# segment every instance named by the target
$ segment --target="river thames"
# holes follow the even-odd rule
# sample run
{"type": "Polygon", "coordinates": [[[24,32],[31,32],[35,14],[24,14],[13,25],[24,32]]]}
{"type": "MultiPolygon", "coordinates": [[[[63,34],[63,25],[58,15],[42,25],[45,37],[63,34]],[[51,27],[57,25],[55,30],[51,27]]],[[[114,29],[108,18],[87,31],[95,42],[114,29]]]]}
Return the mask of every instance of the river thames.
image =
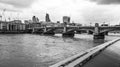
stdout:
{"type": "Polygon", "coordinates": [[[92,35],[82,34],[78,34],[73,38],[62,38],[61,35],[49,36],[43,36],[32,34],[8,34],[2,35],[1,33],[0,38],[0,67],[47,67],[58,62],[63,60],[80,52],[87,49],[94,47],[103,43],[107,41],[113,40],[114,39],[119,37],[117,36],[106,36],[106,39],[103,41],[94,41],[92,35]]]}

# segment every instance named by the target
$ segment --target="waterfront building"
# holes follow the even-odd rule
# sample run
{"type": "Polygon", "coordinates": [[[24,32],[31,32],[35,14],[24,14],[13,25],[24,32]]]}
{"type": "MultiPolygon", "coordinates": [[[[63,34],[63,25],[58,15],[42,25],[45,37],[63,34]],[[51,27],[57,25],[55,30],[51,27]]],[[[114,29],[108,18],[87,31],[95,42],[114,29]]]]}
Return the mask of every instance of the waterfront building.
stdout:
{"type": "Polygon", "coordinates": [[[0,30],[7,30],[7,25],[8,27],[7,22],[4,21],[0,21],[0,30]]]}
{"type": "Polygon", "coordinates": [[[4,21],[0,21],[0,30],[3,31],[10,31],[8,32],[13,31],[22,31],[26,29],[25,24],[23,23],[19,20],[14,20],[12,21],[8,21],[10,22],[4,21]]]}
{"type": "Polygon", "coordinates": [[[31,20],[24,20],[25,25],[26,24],[33,23],[33,21],[31,20]]]}
{"type": "Polygon", "coordinates": [[[26,29],[31,29],[35,27],[41,27],[41,23],[40,23],[38,18],[35,16],[34,17],[33,15],[32,20],[24,20],[25,26],[26,24],[26,29]]]}
{"type": "Polygon", "coordinates": [[[60,21],[57,21],[57,23],[60,23],[60,21]]]}
{"type": "Polygon", "coordinates": [[[20,20],[14,20],[10,22],[14,23],[22,23],[22,21],[20,20]]]}
{"type": "Polygon", "coordinates": [[[75,23],[75,26],[81,26],[83,25],[79,23],[75,23]]]}
{"type": "Polygon", "coordinates": [[[25,30],[25,24],[21,22],[23,21],[20,20],[15,20],[8,22],[9,27],[8,30],[15,31],[25,30]]]}
{"type": "Polygon", "coordinates": [[[43,21],[39,22],[41,23],[41,27],[46,27],[44,26],[49,27],[53,27],[55,23],[51,22],[50,23],[43,21]]]}
{"type": "Polygon", "coordinates": [[[24,25],[26,25],[26,29],[31,29],[35,27],[41,27],[41,23],[31,23],[27,24],[24,25]]]}

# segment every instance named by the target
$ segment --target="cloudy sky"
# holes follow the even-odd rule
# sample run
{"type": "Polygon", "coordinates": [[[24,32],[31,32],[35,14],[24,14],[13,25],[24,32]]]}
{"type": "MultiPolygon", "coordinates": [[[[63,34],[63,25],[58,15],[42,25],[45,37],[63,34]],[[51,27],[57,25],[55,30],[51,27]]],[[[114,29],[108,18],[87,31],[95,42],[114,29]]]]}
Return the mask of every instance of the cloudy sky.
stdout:
{"type": "Polygon", "coordinates": [[[105,23],[115,24],[119,24],[120,22],[120,0],[0,0],[0,15],[3,15],[3,21],[5,17],[6,18],[7,18],[11,17],[11,21],[13,19],[21,19],[23,20],[28,19],[32,19],[30,18],[34,15],[38,17],[42,21],[44,21],[45,15],[47,13],[51,14],[50,15],[51,20],[55,22],[58,20],[62,22],[62,16],[70,16],[71,18],[71,22],[73,21],[77,23],[82,23],[84,24],[93,23],[93,24],[97,22],[100,23],[107,22],[105,23]]]}

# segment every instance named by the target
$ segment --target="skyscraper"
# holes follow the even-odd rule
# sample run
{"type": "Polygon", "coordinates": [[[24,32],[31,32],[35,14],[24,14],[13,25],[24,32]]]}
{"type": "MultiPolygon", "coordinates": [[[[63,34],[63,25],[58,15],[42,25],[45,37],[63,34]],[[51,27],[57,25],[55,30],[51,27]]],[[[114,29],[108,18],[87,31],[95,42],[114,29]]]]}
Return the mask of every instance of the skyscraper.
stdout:
{"type": "Polygon", "coordinates": [[[39,19],[35,16],[33,16],[32,19],[33,23],[35,23],[39,22],[39,19]]]}
{"type": "Polygon", "coordinates": [[[50,14],[46,13],[45,21],[47,22],[51,22],[50,17],[49,19],[49,15],[50,14]]]}
{"type": "Polygon", "coordinates": [[[69,24],[70,22],[70,17],[66,16],[63,16],[63,23],[69,24]]]}

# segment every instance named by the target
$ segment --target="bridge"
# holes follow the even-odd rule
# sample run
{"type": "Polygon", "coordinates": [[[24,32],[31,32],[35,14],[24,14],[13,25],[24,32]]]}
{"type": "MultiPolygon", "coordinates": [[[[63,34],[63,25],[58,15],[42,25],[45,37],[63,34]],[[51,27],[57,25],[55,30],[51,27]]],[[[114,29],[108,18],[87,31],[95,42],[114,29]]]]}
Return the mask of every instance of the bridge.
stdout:
{"type": "Polygon", "coordinates": [[[120,30],[120,26],[99,26],[99,24],[97,23],[95,23],[95,26],[78,26],[80,27],[77,26],[67,27],[65,24],[64,27],[46,27],[48,26],[42,27],[37,27],[27,29],[32,31],[30,32],[32,33],[38,33],[44,35],[53,35],[58,34],[54,31],[58,30],[62,30],[62,31],[58,33],[62,33],[62,36],[65,37],[75,37],[73,36],[77,33],[76,32],[83,30],[87,30],[89,34],[93,34],[94,37],[92,38],[97,39],[104,39],[106,34],[107,36],[108,34],[108,32],[118,30],[120,30]]]}
{"type": "Polygon", "coordinates": [[[120,61],[120,60],[117,60],[116,64],[115,61],[119,58],[120,58],[120,55],[118,56],[120,49],[120,48],[116,48],[120,43],[120,39],[116,39],[111,41],[110,41],[100,45],[87,50],[83,51],[78,54],[68,58],[62,61],[50,66],[51,67],[119,67],[119,66],[120,65],[119,63],[120,61]],[[114,53],[112,54],[108,53],[111,54],[107,56],[106,53],[109,54],[107,53],[111,51],[108,50],[110,50],[114,53]],[[101,65],[101,62],[106,63],[109,63],[107,64],[103,65],[102,63],[101,65]],[[114,59],[114,61],[113,61],[109,59],[114,59]],[[113,49],[117,49],[115,50],[113,52],[113,49]],[[117,56],[117,58],[115,59],[115,57],[117,56]],[[118,53],[115,52],[116,50],[117,52],[118,53]],[[106,59],[107,58],[107,60],[103,60],[106,59]],[[111,64],[108,64],[110,63],[111,61],[111,64]],[[119,65],[118,64],[117,66],[117,62],[118,63],[119,65]],[[101,66],[98,66],[99,64],[101,66]],[[96,65],[97,63],[98,65],[96,65]],[[104,54],[106,55],[103,55],[104,54]],[[110,66],[111,65],[113,66],[110,66]]]}

